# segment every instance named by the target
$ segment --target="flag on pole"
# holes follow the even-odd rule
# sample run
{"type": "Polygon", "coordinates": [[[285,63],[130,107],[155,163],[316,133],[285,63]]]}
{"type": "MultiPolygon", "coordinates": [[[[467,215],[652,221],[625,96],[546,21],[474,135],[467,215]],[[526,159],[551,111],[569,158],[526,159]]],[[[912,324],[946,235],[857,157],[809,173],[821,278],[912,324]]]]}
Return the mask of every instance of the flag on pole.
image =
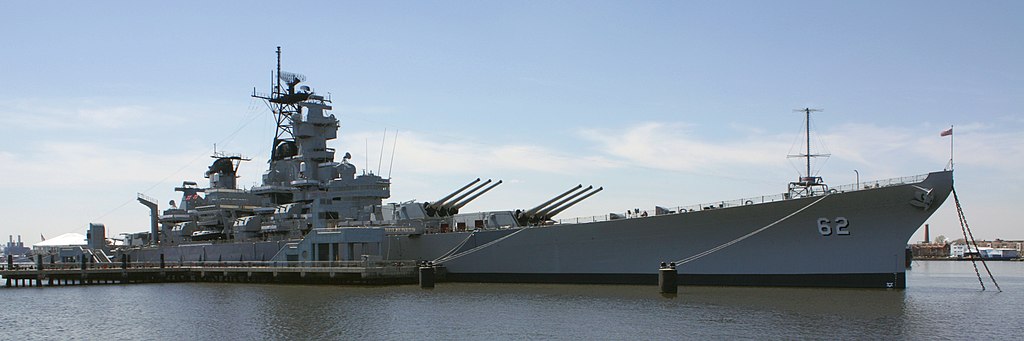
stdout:
{"type": "Polygon", "coordinates": [[[952,127],[950,128],[945,130],[941,132],[940,133],[940,137],[942,137],[949,136],[953,134],[953,129],[952,127]]]}

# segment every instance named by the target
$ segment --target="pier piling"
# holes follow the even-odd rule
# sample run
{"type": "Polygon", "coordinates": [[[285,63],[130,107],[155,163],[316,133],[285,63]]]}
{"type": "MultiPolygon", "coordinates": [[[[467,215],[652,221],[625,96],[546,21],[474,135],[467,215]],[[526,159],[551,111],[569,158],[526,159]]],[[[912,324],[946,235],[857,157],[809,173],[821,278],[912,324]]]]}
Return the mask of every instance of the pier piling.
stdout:
{"type": "Polygon", "coordinates": [[[425,289],[434,288],[435,284],[435,270],[433,266],[432,262],[423,262],[418,269],[419,271],[419,283],[420,287],[425,289]]]}
{"type": "Polygon", "coordinates": [[[678,272],[674,263],[669,263],[661,262],[659,270],[659,288],[661,293],[666,294],[675,294],[678,290],[677,277],[678,279],[678,272]]]}

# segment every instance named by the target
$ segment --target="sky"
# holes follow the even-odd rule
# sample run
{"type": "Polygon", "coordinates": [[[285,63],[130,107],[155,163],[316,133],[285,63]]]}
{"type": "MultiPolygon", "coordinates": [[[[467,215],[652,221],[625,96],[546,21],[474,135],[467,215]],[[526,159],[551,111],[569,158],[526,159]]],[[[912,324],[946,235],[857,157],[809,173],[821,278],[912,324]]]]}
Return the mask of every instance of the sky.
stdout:
{"type": "MultiPolygon", "coordinates": [[[[265,104],[250,97],[254,90],[269,91],[276,47],[281,45],[284,70],[301,73],[318,93],[329,94],[342,127],[331,147],[350,152],[359,169],[393,179],[391,202],[436,200],[479,176],[505,182],[467,206],[464,211],[530,208],[580,183],[605,190],[557,216],[563,218],[696,204],[782,193],[804,166],[786,155],[800,153],[803,115],[793,109],[823,108],[812,116],[813,147],[831,158],[815,160],[814,173],[833,186],[941,171],[950,159],[950,139],[938,133],[954,126],[955,186],[976,239],[1024,239],[1024,227],[1014,218],[1024,187],[1024,3],[1017,1],[778,1],[508,1],[254,2],[2,1],[0,12],[9,13],[0,24],[0,130],[0,235],[22,235],[27,244],[68,232],[84,233],[90,222],[105,223],[109,235],[148,230],[148,210],[134,199],[139,192],[158,199],[161,209],[181,196],[172,189],[186,180],[202,183],[214,148],[252,158],[240,166],[240,186],[256,185],[266,167],[274,131],[273,117],[265,104]]],[[[933,235],[956,239],[962,232],[951,199],[928,220],[933,235]]],[[[922,228],[911,241],[924,239],[922,228]]]]}

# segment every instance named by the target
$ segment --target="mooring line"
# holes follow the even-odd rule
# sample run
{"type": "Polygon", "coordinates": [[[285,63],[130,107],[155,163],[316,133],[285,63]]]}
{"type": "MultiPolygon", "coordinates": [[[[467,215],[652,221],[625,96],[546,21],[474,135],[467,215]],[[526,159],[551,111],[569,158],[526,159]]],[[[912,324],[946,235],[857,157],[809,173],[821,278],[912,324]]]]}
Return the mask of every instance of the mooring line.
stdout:
{"type": "MultiPolygon", "coordinates": [[[[970,229],[961,205],[954,187],[952,187],[952,191],[958,216],[967,246],[967,251],[970,255],[970,245],[973,244],[978,252],[978,258],[981,262],[991,280],[999,292],[1002,292],[1001,288],[996,281],[985,261],[984,257],[981,258],[980,249],[977,249],[977,244],[970,229]]],[[[986,289],[972,253],[970,258],[983,292],[986,289]]]]}
{"type": "Polygon", "coordinates": [[[737,243],[761,232],[776,225],[816,204],[827,197],[832,193],[828,193],[804,207],[795,211],[792,213],[774,222],[738,238],[692,256],[680,260],[673,263],[679,266],[711,254],[737,243]]]}
{"type": "Polygon", "coordinates": [[[529,228],[523,227],[521,229],[490,242],[456,254],[443,259],[440,259],[434,262],[435,264],[439,264],[459,258],[476,252],[490,246],[502,241],[528,229],[529,228]]]}
{"type": "Polygon", "coordinates": [[[434,263],[439,263],[439,261],[446,258],[453,254],[459,249],[466,244],[471,237],[475,234],[476,230],[474,230],[465,238],[458,244],[453,248],[432,261],[434,263]]]}

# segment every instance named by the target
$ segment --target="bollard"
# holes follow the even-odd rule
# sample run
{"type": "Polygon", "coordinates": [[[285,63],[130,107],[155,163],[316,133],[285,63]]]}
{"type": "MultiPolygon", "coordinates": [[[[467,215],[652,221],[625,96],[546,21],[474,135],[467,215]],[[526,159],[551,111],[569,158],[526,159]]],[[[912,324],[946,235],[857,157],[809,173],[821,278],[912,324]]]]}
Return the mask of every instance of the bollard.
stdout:
{"type": "Polygon", "coordinates": [[[160,268],[163,269],[165,268],[165,255],[161,253],[160,256],[160,268]]]}
{"type": "Polygon", "coordinates": [[[434,288],[435,284],[435,270],[432,262],[421,262],[419,269],[419,281],[420,287],[425,289],[434,288]]]}
{"type": "Polygon", "coordinates": [[[662,262],[659,271],[659,288],[661,293],[673,294],[677,293],[678,289],[677,281],[678,273],[675,264],[662,262]]]}

